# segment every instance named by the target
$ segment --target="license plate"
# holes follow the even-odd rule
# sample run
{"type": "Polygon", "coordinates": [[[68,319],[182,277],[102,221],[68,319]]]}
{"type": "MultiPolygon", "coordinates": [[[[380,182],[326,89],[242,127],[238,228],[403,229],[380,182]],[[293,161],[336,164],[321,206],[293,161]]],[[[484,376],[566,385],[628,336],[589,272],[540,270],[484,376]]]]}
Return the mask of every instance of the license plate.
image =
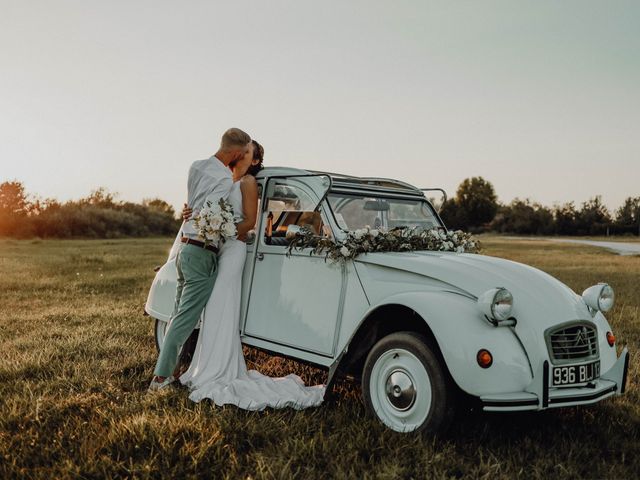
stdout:
{"type": "Polygon", "coordinates": [[[600,374],[600,361],[595,361],[587,364],[554,367],[553,372],[553,386],[561,386],[584,383],[598,378],[600,374]]]}

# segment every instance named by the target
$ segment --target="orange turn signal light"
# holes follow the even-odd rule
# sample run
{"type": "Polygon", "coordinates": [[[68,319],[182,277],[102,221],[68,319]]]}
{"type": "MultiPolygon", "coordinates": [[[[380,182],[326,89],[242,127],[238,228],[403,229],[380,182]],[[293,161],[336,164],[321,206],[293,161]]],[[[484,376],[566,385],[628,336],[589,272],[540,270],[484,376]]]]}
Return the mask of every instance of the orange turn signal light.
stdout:
{"type": "Polygon", "coordinates": [[[482,349],[478,351],[477,356],[477,361],[480,367],[484,368],[488,368],[492,365],[493,361],[492,355],[489,351],[485,349],[482,349]]]}
{"type": "Polygon", "coordinates": [[[612,332],[608,332],[606,334],[606,338],[608,343],[612,348],[615,344],[616,339],[614,334],[612,332]]]}

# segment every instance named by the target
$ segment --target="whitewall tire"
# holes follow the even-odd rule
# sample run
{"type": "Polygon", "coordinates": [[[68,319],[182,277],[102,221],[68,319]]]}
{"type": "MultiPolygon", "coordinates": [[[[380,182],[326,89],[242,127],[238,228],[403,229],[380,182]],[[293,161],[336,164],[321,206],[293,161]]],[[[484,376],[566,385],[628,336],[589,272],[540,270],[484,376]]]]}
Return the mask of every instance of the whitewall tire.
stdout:
{"type": "Polygon", "coordinates": [[[399,432],[424,431],[434,433],[443,431],[450,424],[453,413],[453,395],[446,375],[437,357],[429,346],[426,338],[413,332],[397,332],[384,337],[374,345],[366,360],[362,378],[362,389],[365,405],[385,426],[399,432]]]}
{"type": "Polygon", "coordinates": [[[155,319],[154,333],[156,346],[158,352],[159,352],[164,341],[165,336],[168,325],[168,322],[165,322],[158,319],[155,319]]]}

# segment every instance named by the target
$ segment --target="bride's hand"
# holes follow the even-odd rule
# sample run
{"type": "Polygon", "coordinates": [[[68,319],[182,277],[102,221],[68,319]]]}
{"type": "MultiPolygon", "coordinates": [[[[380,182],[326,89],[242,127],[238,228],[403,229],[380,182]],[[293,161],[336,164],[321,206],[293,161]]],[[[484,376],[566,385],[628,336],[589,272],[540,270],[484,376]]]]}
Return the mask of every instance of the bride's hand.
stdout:
{"type": "Polygon", "coordinates": [[[184,220],[188,220],[190,219],[193,212],[193,209],[191,208],[185,203],[182,210],[181,215],[183,219],[184,220]]]}

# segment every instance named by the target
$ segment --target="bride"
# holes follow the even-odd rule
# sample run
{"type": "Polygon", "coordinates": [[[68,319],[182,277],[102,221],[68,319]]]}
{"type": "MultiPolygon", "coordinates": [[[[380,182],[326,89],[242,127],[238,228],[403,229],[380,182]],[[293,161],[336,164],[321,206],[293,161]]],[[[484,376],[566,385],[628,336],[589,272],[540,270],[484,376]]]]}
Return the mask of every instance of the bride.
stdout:
{"type": "MultiPolygon", "coordinates": [[[[180,376],[179,381],[190,389],[189,398],[196,402],[208,398],[218,405],[232,404],[247,410],[262,410],[266,407],[280,408],[291,407],[298,409],[319,405],[323,399],[325,385],[307,387],[299,376],[292,374],[278,378],[266,376],[255,370],[247,370],[239,334],[240,305],[241,301],[241,283],[246,254],[246,245],[241,239],[228,239],[221,247],[219,255],[219,268],[215,285],[204,311],[203,321],[191,364],[186,372],[180,376]]],[[[264,150],[256,141],[252,141],[249,152],[232,167],[234,184],[229,194],[228,201],[234,209],[239,238],[245,238],[248,231],[255,227],[258,205],[258,190],[255,176],[262,168],[264,150]]]]}

